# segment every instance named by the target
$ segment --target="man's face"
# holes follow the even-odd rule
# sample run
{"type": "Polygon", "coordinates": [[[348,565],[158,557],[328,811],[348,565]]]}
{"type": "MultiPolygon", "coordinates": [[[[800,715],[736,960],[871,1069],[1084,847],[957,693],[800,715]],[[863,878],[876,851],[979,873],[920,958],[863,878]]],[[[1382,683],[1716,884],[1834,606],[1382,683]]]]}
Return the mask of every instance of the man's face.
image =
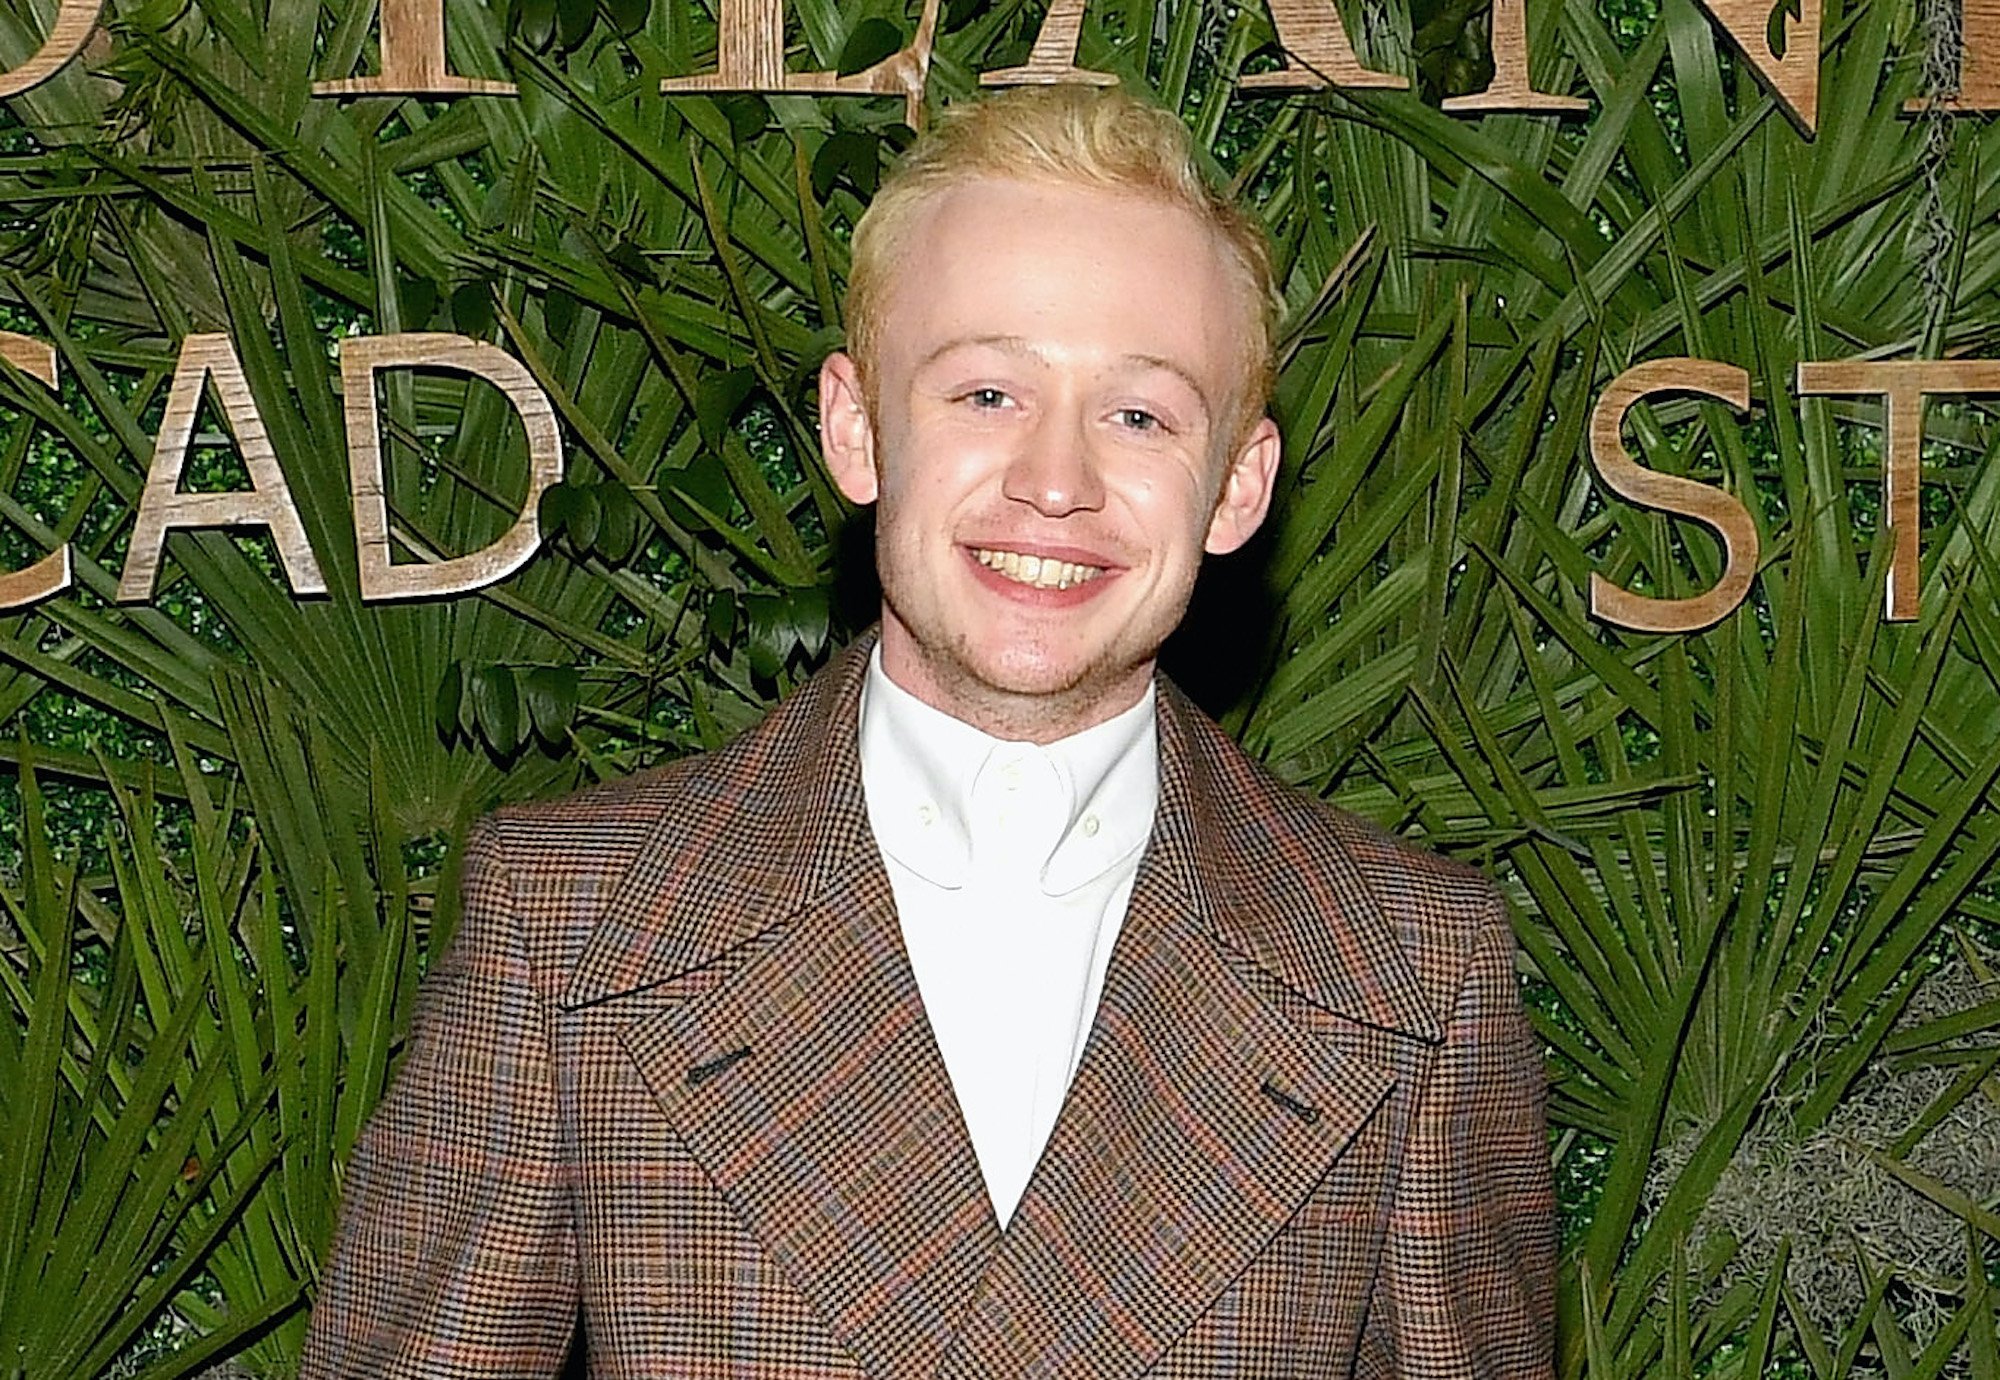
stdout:
{"type": "Polygon", "coordinates": [[[835,482],[856,503],[878,502],[877,557],[884,597],[882,652],[889,676],[934,706],[1003,736],[1049,741],[1120,712],[1145,692],[1158,648],[1184,614],[1202,553],[1232,551],[1252,535],[1267,507],[1280,444],[1268,418],[1240,436],[1244,288],[1218,237],[1192,213],[1147,198],[1038,181],[981,180],[946,189],[916,213],[885,309],[880,357],[871,363],[872,408],[848,356],[835,355],[821,372],[822,438],[835,482]]]}

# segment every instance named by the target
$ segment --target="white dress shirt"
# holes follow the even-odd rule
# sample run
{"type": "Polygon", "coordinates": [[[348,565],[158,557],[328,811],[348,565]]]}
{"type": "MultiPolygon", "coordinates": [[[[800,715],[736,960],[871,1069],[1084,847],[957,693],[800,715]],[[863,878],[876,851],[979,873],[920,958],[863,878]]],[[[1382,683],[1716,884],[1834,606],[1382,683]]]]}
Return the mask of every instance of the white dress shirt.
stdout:
{"type": "Polygon", "coordinates": [[[1157,804],[1157,739],[1153,693],[1105,723],[1046,746],[997,739],[924,703],[888,679],[875,649],[862,700],[859,742],[868,819],[887,866],[906,950],[997,1218],[1008,1223],[1052,1129],[1084,1048],[1157,804]]]}

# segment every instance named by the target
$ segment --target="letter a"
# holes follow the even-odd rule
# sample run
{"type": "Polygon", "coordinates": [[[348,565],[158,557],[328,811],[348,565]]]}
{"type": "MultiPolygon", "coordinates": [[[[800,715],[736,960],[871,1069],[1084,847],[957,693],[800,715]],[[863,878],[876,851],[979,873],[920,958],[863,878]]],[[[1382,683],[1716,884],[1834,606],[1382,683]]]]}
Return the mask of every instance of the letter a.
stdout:
{"type": "Polygon", "coordinates": [[[270,529],[280,562],[294,594],[324,594],[326,586],[238,358],[227,335],[194,333],[184,340],[141,498],[116,598],[119,603],[141,602],[152,596],[167,533],[172,529],[264,526],[270,529]],[[251,478],[250,490],[224,493],[183,493],[178,490],[205,386],[212,375],[223,413],[251,478]]]}
{"type": "Polygon", "coordinates": [[[988,71],[981,76],[981,85],[1000,86],[1039,84],[1086,84],[1104,86],[1116,85],[1119,79],[1112,73],[1078,67],[1075,62],[1087,0],[1052,0],[1026,64],[1011,68],[988,71]]]}
{"type": "Polygon", "coordinates": [[[1287,64],[1277,70],[1241,77],[1238,85],[1247,90],[1314,90],[1328,87],[1406,89],[1410,83],[1405,77],[1363,67],[1350,41],[1334,0],[1269,0],[1269,11],[1287,64]]]}
{"type": "Polygon", "coordinates": [[[1804,134],[1811,136],[1816,128],[1820,60],[1821,0],[1747,0],[1700,0],[1701,5],[1752,65],[1763,84],[1804,134]],[[1796,12],[1797,17],[1787,22],[1788,12],[1796,12]]]}

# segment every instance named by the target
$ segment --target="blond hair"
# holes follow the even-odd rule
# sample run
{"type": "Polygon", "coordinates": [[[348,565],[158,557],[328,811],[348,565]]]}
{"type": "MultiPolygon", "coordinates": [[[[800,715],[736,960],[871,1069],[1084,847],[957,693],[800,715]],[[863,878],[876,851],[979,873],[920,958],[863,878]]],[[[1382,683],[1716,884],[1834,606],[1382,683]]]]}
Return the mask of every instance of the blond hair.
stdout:
{"type": "Polygon", "coordinates": [[[1243,283],[1245,366],[1235,430],[1244,431],[1262,414],[1275,381],[1274,342],[1283,302],[1275,284],[1268,242],[1260,222],[1209,186],[1195,164],[1191,134],[1176,116],[1114,87],[1024,86],[950,108],[895,167],[855,228],[846,309],[849,350],[872,402],[872,368],[882,337],[887,299],[911,228],[923,206],[944,189],[981,179],[1045,180],[1148,197],[1191,213],[1214,230],[1243,283]]]}

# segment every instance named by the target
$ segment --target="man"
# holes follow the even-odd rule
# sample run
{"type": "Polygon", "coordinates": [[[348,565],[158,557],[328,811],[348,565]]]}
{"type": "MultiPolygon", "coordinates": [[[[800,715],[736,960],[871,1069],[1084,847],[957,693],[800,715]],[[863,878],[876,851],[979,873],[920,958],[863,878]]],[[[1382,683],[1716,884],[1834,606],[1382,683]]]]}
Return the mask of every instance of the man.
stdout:
{"type": "Polygon", "coordinates": [[[1117,93],[1040,88],[961,111],[914,151],[856,233],[850,341],[821,372],[822,444],[835,481],[856,503],[876,503],[882,628],[729,749],[567,800],[503,811],[474,831],[460,936],[428,981],[406,1065],[356,1154],[306,1357],[307,1376],[523,1376],[558,1371],[579,1317],[593,1375],[786,1377],[1533,1376],[1549,1369],[1552,1213],[1539,1058],[1520,1010],[1503,905],[1476,874],[1413,851],[1274,782],[1153,672],[1156,650],[1184,612],[1201,554],[1239,547],[1264,518],[1280,456],[1266,401],[1274,299],[1262,240],[1196,177],[1178,121],[1117,93]]]}

